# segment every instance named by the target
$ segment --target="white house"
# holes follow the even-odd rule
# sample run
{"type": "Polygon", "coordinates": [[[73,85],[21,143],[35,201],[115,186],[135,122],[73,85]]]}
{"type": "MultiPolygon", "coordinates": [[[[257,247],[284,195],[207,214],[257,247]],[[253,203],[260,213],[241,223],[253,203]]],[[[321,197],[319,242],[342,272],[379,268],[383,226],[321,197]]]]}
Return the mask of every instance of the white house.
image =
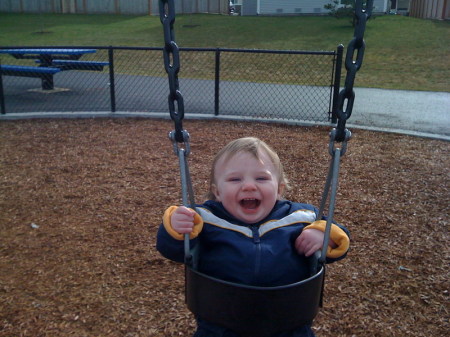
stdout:
{"type": "MultiPolygon", "coordinates": [[[[276,0],[232,0],[231,2],[239,7],[241,15],[280,15],[311,14],[315,15],[326,14],[329,12],[323,6],[332,2],[329,0],[282,0],[284,1],[276,0]]],[[[409,0],[374,0],[374,6],[373,13],[385,13],[390,11],[393,4],[396,6],[392,8],[397,9],[397,2],[407,2],[409,6],[409,0]]]]}

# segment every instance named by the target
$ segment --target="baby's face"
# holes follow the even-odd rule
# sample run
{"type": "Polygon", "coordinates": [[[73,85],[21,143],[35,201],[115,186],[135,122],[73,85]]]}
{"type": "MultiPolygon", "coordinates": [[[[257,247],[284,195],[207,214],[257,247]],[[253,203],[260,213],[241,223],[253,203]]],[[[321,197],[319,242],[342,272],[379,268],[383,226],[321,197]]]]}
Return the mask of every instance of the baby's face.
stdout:
{"type": "Polygon", "coordinates": [[[215,177],[215,183],[212,188],[217,200],[221,202],[227,211],[236,218],[241,221],[249,224],[256,223],[264,219],[271,211],[279,197],[280,192],[278,181],[278,173],[267,154],[262,152],[259,159],[250,153],[246,152],[240,152],[227,159],[222,158],[217,162],[214,173],[215,177]]]}

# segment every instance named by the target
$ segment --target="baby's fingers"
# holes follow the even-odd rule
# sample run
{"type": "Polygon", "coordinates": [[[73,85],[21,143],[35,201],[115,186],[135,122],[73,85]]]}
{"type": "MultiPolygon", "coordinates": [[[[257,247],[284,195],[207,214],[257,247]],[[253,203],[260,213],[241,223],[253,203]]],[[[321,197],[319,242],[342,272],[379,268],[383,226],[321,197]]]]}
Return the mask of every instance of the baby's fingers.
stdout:
{"type": "Polygon", "coordinates": [[[304,254],[305,242],[304,237],[300,235],[296,240],[295,243],[295,247],[296,249],[299,254],[304,254]]]}
{"type": "Polygon", "coordinates": [[[308,257],[312,255],[318,250],[322,247],[320,245],[311,243],[305,249],[304,254],[307,258],[308,257]]]}
{"type": "Polygon", "coordinates": [[[310,239],[307,235],[301,235],[296,239],[295,243],[295,247],[298,253],[302,255],[309,256],[310,256],[315,253],[315,251],[319,250],[321,247],[320,243],[315,242],[315,241],[310,239]]]}
{"type": "Polygon", "coordinates": [[[178,228],[174,228],[178,233],[183,234],[187,234],[192,232],[193,228],[193,226],[180,224],[176,227],[178,228]]]}
{"type": "Polygon", "coordinates": [[[175,212],[175,214],[177,214],[181,215],[181,214],[192,217],[193,218],[195,214],[195,211],[191,209],[184,206],[179,206],[175,212]]]}
{"type": "Polygon", "coordinates": [[[191,233],[194,225],[194,216],[195,212],[183,206],[181,206],[174,212],[171,218],[171,222],[172,228],[176,231],[181,234],[191,233]]]}
{"type": "Polygon", "coordinates": [[[187,233],[191,233],[193,228],[194,224],[192,219],[180,219],[175,217],[172,222],[172,228],[179,233],[183,234],[187,233]]]}

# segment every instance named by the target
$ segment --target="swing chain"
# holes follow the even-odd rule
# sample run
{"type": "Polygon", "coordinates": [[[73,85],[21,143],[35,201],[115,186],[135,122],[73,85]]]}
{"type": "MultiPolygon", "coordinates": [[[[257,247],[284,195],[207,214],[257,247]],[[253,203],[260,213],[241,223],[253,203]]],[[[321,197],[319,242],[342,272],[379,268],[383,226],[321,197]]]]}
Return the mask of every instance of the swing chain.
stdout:
{"type": "Polygon", "coordinates": [[[344,87],[340,92],[338,96],[338,106],[337,115],[338,119],[337,126],[337,131],[335,137],[335,141],[342,142],[346,140],[347,134],[345,126],[347,120],[351,115],[355,97],[355,93],[353,89],[355,79],[357,71],[361,68],[363,60],[365,48],[364,34],[367,21],[371,17],[373,6],[373,0],[367,0],[364,8],[363,4],[364,0],[357,0],[355,3],[355,17],[356,21],[353,39],[350,42],[347,51],[345,61],[345,67],[347,71],[344,87]],[[347,102],[345,109],[344,108],[345,102],[347,102]]]}
{"type": "MultiPolygon", "coordinates": [[[[187,158],[190,153],[189,133],[182,128],[182,121],[184,117],[184,100],[179,88],[178,74],[180,69],[179,48],[175,41],[175,36],[173,26],[175,19],[175,7],[174,0],[159,0],[160,19],[163,27],[165,45],[163,49],[164,66],[168,76],[170,92],[168,98],[168,102],[170,115],[175,125],[175,129],[169,133],[169,137],[173,144],[173,149],[179,160],[180,173],[182,189],[182,204],[188,207],[195,208],[195,199],[189,169],[187,158]]],[[[189,238],[189,234],[185,234],[184,239],[185,264],[189,265],[193,265],[193,259],[190,248],[189,238]]]]}
{"type": "Polygon", "coordinates": [[[169,92],[168,101],[170,115],[175,125],[175,140],[180,143],[184,143],[185,139],[184,131],[182,125],[182,121],[184,117],[184,102],[183,97],[179,89],[178,75],[180,68],[179,48],[175,41],[175,36],[173,26],[175,19],[175,9],[174,0],[159,0],[159,5],[160,19],[163,26],[165,47],[163,49],[163,54],[165,69],[168,75],[170,94],[169,92]]]}

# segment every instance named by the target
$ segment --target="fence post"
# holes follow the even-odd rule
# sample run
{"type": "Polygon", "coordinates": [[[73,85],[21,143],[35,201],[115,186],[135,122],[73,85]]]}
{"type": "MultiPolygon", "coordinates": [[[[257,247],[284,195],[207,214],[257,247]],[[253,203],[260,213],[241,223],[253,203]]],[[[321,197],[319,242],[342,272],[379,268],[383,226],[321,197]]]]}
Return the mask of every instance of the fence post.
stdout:
{"type": "Polygon", "coordinates": [[[1,114],[6,114],[5,104],[4,95],[3,86],[3,82],[1,68],[1,61],[0,63],[0,100],[1,114]]]}
{"type": "Polygon", "coordinates": [[[220,48],[217,48],[215,52],[215,97],[214,101],[215,103],[214,112],[216,116],[219,115],[219,95],[220,87],[219,89],[220,79],[220,48]]]}
{"type": "Polygon", "coordinates": [[[332,119],[332,123],[337,123],[337,109],[338,99],[340,88],[341,72],[343,55],[344,47],[341,43],[337,48],[337,52],[335,68],[334,80],[333,93],[332,119]]]}
{"type": "Polygon", "coordinates": [[[108,51],[109,65],[110,89],[110,93],[111,111],[113,114],[116,110],[115,89],[114,64],[113,47],[109,46],[108,51]]]}

